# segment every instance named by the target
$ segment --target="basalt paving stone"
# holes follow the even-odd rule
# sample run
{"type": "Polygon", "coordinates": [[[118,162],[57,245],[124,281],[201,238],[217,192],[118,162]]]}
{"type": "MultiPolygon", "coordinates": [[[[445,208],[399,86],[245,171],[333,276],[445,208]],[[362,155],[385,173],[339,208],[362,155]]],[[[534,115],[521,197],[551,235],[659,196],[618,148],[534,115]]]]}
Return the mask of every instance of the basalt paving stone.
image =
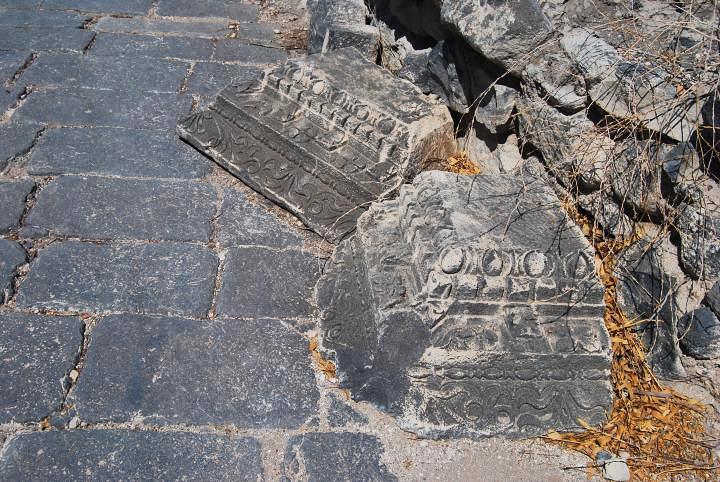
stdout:
{"type": "Polygon", "coordinates": [[[128,14],[148,14],[154,0],[44,0],[42,6],[47,9],[54,8],[79,10],[85,12],[111,13],[128,14]]]}
{"type": "Polygon", "coordinates": [[[284,49],[245,44],[240,40],[226,39],[217,41],[217,47],[212,58],[216,61],[239,62],[250,64],[274,64],[284,61],[287,57],[287,53],[284,49]]]}
{"type": "Polygon", "coordinates": [[[114,315],[100,321],[91,336],[86,365],[71,398],[82,420],[92,422],[127,421],[139,416],[148,423],[205,425],[210,424],[230,424],[243,428],[297,428],[317,413],[319,396],[307,350],[307,340],[275,320],[222,320],[204,321],[170,318],[153,318],[125,315],[114,315]]]}
{"type": "Polygon", "coordinates": [[[18,110],[14,114],[13,118],[21,121],[30,122],[58,124],[68,126],[97,126],[168,130],[176,123],[178,118],[190,111],[192,100],[189,95],[164,93],[149,93],[137,91],[107,91],[91,89],[63,90],[52,89],[32,93],[18,110]]]}
{"type": "Polygon", "coordinates": [[[310,480],[314,482],[331,482],[357,480],[377,482],[395,481],[397,479],[380,460],[385,449],[376,437],[358,433],[306,433],[294,436],[289,440],[282,466],[282,482],[288,482],[296,480],[310,480]]]}
{"type": "Polygon", "coordinates": [[[12,288],[12,284],[17,268],[24,264],[27,260],[27,256],[25,251],[20,244],[12,240],[0,239],[0,306],[13,295],[12,288]]]}
{"type": "Polygon", "coordinates": [[[578,418],[593,424],[603,423],[612,401],[610,378],[610,339],[604,323],[603,287],[594,270],[594,251],[575,224],[566,215],[552,189],[534,178],[498,175],[462,176],[446,172],[424,172],[401,188],[397,200],[375,203],[359,218],[356,233],[338,246],[317,287],[322,349],[336,360],[340,387],[349,389],[354,399],[369,401],[395,416],[402,428],[429,437],[527,436],[545,433],[549,429],[578,430],[578,418]]]}
{"type": "Polygon", "coordinates": [[[42,250],[31,265],[29,273],[16,297],[18,306],[51,309],[61,311],[106,311],[182,315],[202,317],[207,315],[211,304],[214,282],[218,261],[215,255],[205,248],[191,244],[175,243],[102,245],[76,241],[57,242],[42,250]]]}
{"type": "Polygon", "coordinates": [[[207,99],[215,95],[227,85],[233,82],[251,81],[260,78],[262,72],[259,68],[228,64],[209,62],[196,63],[188,82],[188,91],[207,99]]]}
{"type": "Polygon", "coordinates": [[[290,226],[278,220],[277,216],[262,207],[250,202],[242,192],[226,188],[221,212],[218,220],[219,230],[219,242],[222,247],[255,246],[263,246],[279,248],[292,247],[299,247],[304,239],[290,226]]]}
{"type": "Polygon", "coordinates": [[[362,425],[366,425],[368,422],[368,418],[363,414],[355,410],[339,397],[333,393],[329,393],[328,422],[331,427],[343,427],[349,424],[362,425]]]}
{"type": "Polygon", "coordinates": [[[27,433],[17,435],[7,442],[6,449],[0,459],[0,477],[6,480],[54,481],[59,480],[141,480],[145,481],[196,480],[231,481],[257,481],[263,479],[260,445],[256,439],[232,437],[198,433],[113,430],[76,430],[27,433]]]}
{"type": "Polygon", "coordinates": [[[18,226],[26,205],[26,199],[33,189],[36,184],[31,179],[9,180],[0,179],[0,219],[0,234],[5,233],[18,226]]]}
{"type": "Polygon", "coordinates": [[[184,37],[212,38],[219,39],[226,38],[229,33],[233,32],[237,35],[236,39],[249,40],[256,42],[271,41],[274,35],[272,26],[267,24],[245,23],[238,24],[232,31],[228,29],[229,20],[216,20],[186,19],[182,21],[166,19],[129,18],[103,17],[93,27],[93,31],[104,32],[157,35],[176,35],[184,37]]]}
{"type": "Polygon", "coordinates": [[[0,85],[4,84],[12,79],[18,71],[26,62],[30,58],[31,52],[4,51],[0,51],[0,85]]]}
{"type": "Polygon", "coordinates": [[[223,277],[217,309],[218,316],[243,318],[248,317],[299,318],[309,318],[314,311],[309,301],[320,270],[320,262],[316,256],[299,250],[276,251],[264,248],[253,247],[230,249],[226,257],[223,277]]]}
{"type": "Polygon", "coordinates": [[[60,28],[82,28],[85,22],[90,17],[75,13],[56,11],[46,11],[10,9],[11,10],[0,10],[0,26],[21,27],[29,27],[49,29],[60,28]]]}
{"type": "MultiPolygon", "coordinates": [[[[354,230],[357,218],[372,201],[395,189],[432,155],[438,158],[455,145],[452,136],[452,121],[446,107],[426,96],[410,83],[396,77],[365,59],[355,49],[345,49],[288,61],[267,71],[261,81],[233,83],[224,89],[209,108],[194,114],[179,124],[178,130],[181,136],[251,187],[291,211],[309,227],[333,243],[354,230]]],[[[240,53],[239,49],[232,49],[233,56],[240,53]]]]}
{"type": "Polygon", "coordinates": [[[209,39],[172,36],[158,37],[142,35],[132,35],[112,33],[99,33],[88,53],[92,55],[101,55],[119,57],[143,56],[161,58],[175,58],[195,60],[209,60],[214,52],[213,40],[209,39]]]}
{"type": "Polygon", "coordinates": [[[0,88],[0,115],[1,115],[15,105],[17,101],[17,96],[15,92],[9,92],[0,88]]]}
{"type": "MultiPolygon", "coordinates": [[[[3,375],[0,384],[0,423],[21,422],[37,422],[47,416],[59,407],[65,392],[64,379],[73,368],[79,355],[83,340],[83,323],[77,317],[48,317],[40,315],[0,312],[0,371],[3,375]]],[[[0,470],[0,479],[5,477],[0,470]]]]}
{"type": "Polygon", "coordinates": [[[51,50],[69,50],[82,51],[89,45],[92,39],[95,34],[91,31],[73,28],[59,28],[55,29],[35,28],[20,28],[0,26],[0,50],[19,50],[23,51],[30,50],[36,51],[51,50]]]}
{"type": "Polygon", "coordinates": [[[32,175],[83,174],[95,174],[117,176],[173,178],[202,178],[212,171],[211,163],[199,153],[179,140],[174,132],[164,132],[119,128],[63,128],[47,130],[40,138],[33,150],[27,163],[27,170],[32,175]]]}
{"type": "Polygon", "coordinates": [[[0,7],[7,7],[25,9],[34,9],[40,6],[43,0],[0,0],[0,7]]]}
{"type": "Polygon", "coordinates": [[[31,149],[37,133],[41,128],[34,124],[17,122],[13,120],[4,124],[0,124],[0,173],[8,166],[11,159],[24,153],[31,149]]]}
{"type": "Polygon", "coordinates": [[[157,12],[158,15],[165,16],[194,17],[218,17],[227,18],[238,21],[255,22],[259,11],[258,6],[243,4],[235,0],[210,0],[200,3],[195,0],[160,0],[157,12]]]}
{"type": "Polygon", "coordinates": [[[132,90],[177,93],[188,71],[189,64],[177,61],[146,58],[105,57],[85,55],[78,53],[51,53],[41,55],[23,74],[17,83],[26,85],[31,84],[39,86],[53,86],[68,89],[74,86],[96,89],[132,90]]]}
{"type": "Polygon", "coordinates": [[[127,239],[181,241],[208,241],[211,233],[211,219],[215,215],[217,194],[214,187],[193,182],[124,179],[95,177],[63,176],[49,183],[39,194],[36,203],[27,218],[23,230],[26,236],[77,237],[87,239],[127,239]]]}

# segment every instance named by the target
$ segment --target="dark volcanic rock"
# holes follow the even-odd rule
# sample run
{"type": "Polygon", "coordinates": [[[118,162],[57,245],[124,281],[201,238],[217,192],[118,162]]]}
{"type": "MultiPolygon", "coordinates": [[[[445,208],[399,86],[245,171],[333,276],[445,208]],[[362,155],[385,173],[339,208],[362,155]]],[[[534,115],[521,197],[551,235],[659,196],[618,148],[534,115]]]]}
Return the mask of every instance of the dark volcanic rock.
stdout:
{"type": "Polygon", "coordinates": [[[26,262],[27,256],[25,251],[20,244],[12,240],[0,239],[0,304],[2,304],[12,296],[13,292],[12,287],[13,281],[17,268],[26,262]]]}
{"type": "Polygon", "coordinates": [[[694,279],[716,279],[720,274],[720,218],[714,217],[703,207],[690,204],[682,204],[678,209],[678,215],[675,226],[679,234],[681,243],[680,252],[680,260],[685,271],[694,279]]]}
{"type": "Polygon", "coordinates": [[[0,179],[0,234],[6,233],[10,230],[18,227],[22,216],[26,206],[26,199],[36,185],[31,179],[9,180],[0,179]]]}
{"type": "Polygon", "coordinates": [[[307,6],[310,18],[308,53],[312,54],[322,52],[324,44],[327,50],[335,50],[350,47],[356,47],[369,61],[376,61],[380,44],[380,32],[377,26],[372,26],[365,23],[369,13],[364,0],[309,0],[307,6]]]}
{"type": "Polygon", "coordinates": [[[208,110],[196,114],[179,124],[180,135],[253,188],[287,208],[313,229],[330,240],[337,240],[353,230],[357,218],[371,201],[392,192],[430,156],[441,157],[452,148],[452,122],[448,112],[441,104],[432,102],[408,82],[398,79],[380,67],[364,59],[353,49],[345,49],[292,61],[267,72],[262,80],[238,83],[227,87],[208,110]]]}
{"type": "Polygon", "coordinates": [[[603,290],[594,272],[594,258],[584,237],[565,215],[550,188],[528,178],[505,176],[459,177],[451,173],[432,172],[419,175],[414,184],[403,186],[398,200],[375,204],[360,218],[356,234],[337,247],[331,265],[318,285],[323,349],[336,358],[341,386],[349,389],[355,399],[368,400],[396,415],[404,428],[427,436],[483,436],[503,433],[513,435],[542,433],[549,428],[575,429],[578,417],[596,424],[602,421],[612,398],[609,382],[609,338],[603,322],[603,290]]]}
{"type": "Polygon", "coordinates": [[[720,359],[720,322],[714,312],[707,308],[700,308],[687,314],[678,321],[678,331],[680,339],[680,344],[684,352],[693,357],[699,359],[720,359]]]}
{"type": "Polygon", "coordinates": [[[289,482],[293,480],[309,480],[319,482],[334,482],[344,480],[360,480],[370,482],[396,481],[397,479],[382,463],[380,459],[383,453],[383,448],[378,439],[372,436],[358,433],[308,433],[292,437],[289,442],[282,466],[282,482],[289,482]]]}
{"type": "MultiPolygon", "coordinates": [[[[64,379],[74,367],[82,346],[82,322],[76,317],[50,317],[8,312],[1,312],[0,317],[0,371],[3,375],[3,390],[0,390],[0,423],[22,422],[38,422],[59,408],[67,387],[64,379]]],[[[8,474],[0,470],[4,479],[8,474]]],[[[2,253],[0,248],[0,264],[2,264],[2,253]]]]}
{"type": "Polygon", "coordinates": [[[685,372],[680,359],[680,352],[678,344],[678,334],[674,312],[675,299],[674,292],[674,280],[664,272],[659,251],[646,243],[640,241],[620,256],[614,273],[618,280],[617,289],[619,304],[629,319],[639,320],[636,329],[649,353],[648,357],[651,367],[660,375],[670,377],[683,377],[685,372]]]}
{"type": "Polygon", "coordinates": [[[144,481],[171,480],[255,481],[263,479],[260,445],[255,439],[231,437],[197,433],[112,430],[101,429],[97,430],[55,431],[27,433],[18,435],[8,442],[0,460],[0,472],[6,480],[140,480],[144,481]],[[39,453],[43,459],[39,463],[39,453]]]}

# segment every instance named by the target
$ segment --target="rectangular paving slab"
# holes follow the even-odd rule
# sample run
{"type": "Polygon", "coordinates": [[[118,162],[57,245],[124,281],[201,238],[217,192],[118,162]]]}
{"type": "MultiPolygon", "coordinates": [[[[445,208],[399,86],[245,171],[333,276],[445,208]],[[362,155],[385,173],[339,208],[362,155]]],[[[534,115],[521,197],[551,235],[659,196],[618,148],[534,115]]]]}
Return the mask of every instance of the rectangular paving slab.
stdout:
{"type": "Polygon", "coordinates": [[[287,57],[287,52],[281,48],[253,45],[245,43],[241,40],[232,40],[225,39],[217,41],[217,46],[212,58],[216,61],[231,62],[238,62],[246,64],[273,64],[284,61],[287,57]]]}
{"type": "Polygon", "coordinates": [[[6,169],[12,159],[25,153],[31,149],[37,133],[42,128],[34,123],[23,123],[14,121],[10,121],[0,125],[0,172],[6,169]]]}
{"type": "Polygon", "coordinates": [[[25,71],[17,83],[23,85],[48,86],[69,89],[76,87],[82,87],[94,89],[134,90],[145,91],[175,93],[179,92],[182,83],[188,72],[189,64],[177,61],[154,59],[143,57],[134,58],[122,57],[117,58],[113,57],[84,55],[79,53],[50,53],[40,55],[36,61],[25,71]]]}
{"type": "Polygon", "coordinates": [[[230,249],[226,257],[222,282],[217,309],[217,316],[239,318],[254,317],[293,318],[310,318],[315,310],[310,303],[313,288],[319,276],[322,261],[313,254],[293,249],[278,251],[265,248],[251,247],[230,249]]]}
{"type": "MultiPolygon", "coordinates": [[[[8,312],[0,312],[0,371],[3,375],[0,381],[0,423],[22,422],[38,422],[59,408],[66,390],[66,378],[74,367],[82,346],[84,325],[78,317],[51,317],[39,315],[8,312]]],[[[6,477],[0,469],[0,478],[6,477]]]]}
{"type": "Polygon", "coordinates": [[[50,29],[59,28],[82,28],[84,24],[89,17],[76,13],[57,11],[35,10],[8,9],[0,11],[0,26],[21,27],[29,27],[50,29]]]}
{"type": "Polygon", "coordinates": [[[56,242],[42,250],[31,265],[30,271],[17,296],[17,302],[19,306],[66,311],[101,311],[141,313],[174,314],[201,317],[206,316],[210,308],[218,259],[209,250],[192,244],[175,243],[102,245],[75,241],[56,242]]]}
{"type": "Polygon", "coordinates": [[[93,30],[100,32],[109,32],[154,35],[176,35],[184,37],[190,37],[220,39],[226,38],[230,32],[235,32],[237,40],[242,40],[256,42],[271,41],[274,35],[272,26],[266,24],[244,23],[235,26],[231,31],[228,27],[229,20],[208,20],[196,19],[181,21],[173,19],[163,19],[103,17],[93,26],[93,30]]]}
{"type": "Polygon", "coordinates": [[[282,464],[283,481],[300,480],[311,480],[317,482],[331,482],[357,480],[377,482],[386,481],[396,481],[397,479],[381,461],[384,450],[380,440],[373,436],[359,433],[341,433],[308,433],[294,436],[289,440],[282,464]]]}
{"type": "Polygon", "coordinates": [[[51,89],[32,93],[12,117],[18,121],[59,124],[66,126],[100,126],[166,130],[176,123],[179,117],[188,113],[192,102],[190,96],[165,93],[150,93],[135,91],[106,91],[90,89],[62,90],[51,89]]]}
{"type": "Polygon", "coordinates": [[[14,436],[7,444],[6,449],[0,457],[0,477],[6,480],[54,481],[59,480],[125,480],[162,481],[179,480],[255,481],[262,480],[263,474],[259,444],[255,439],[223,436],[209,434],[174,432],[139,432],[123,430],[79,430],[26,433],[14,436]]]}
{"type": "Polygon", "coordinates": [[[36,183],[31,179],[8,180],[0,179],[0,234],[6,233],[11,230],[18,227],[26,206],[26,199],[34,188],[36,183]]]}
{"type": "Polygon", "coordinates": [[[128,421],[138,416],[143,417],[147,423],[205,425],[209,424],[232,425],[247,428],[296,428],[317,414],[318,391],[308,355],[307,340],[277,321],[267,320],[224,320],[202,321],[172,318],[152,318],[127,315],[114,315],[100,321],[91,336],[86,365],[72,395],[78,413],[82,420],[91,422],[128,421]]]}
{"type": "Polygon", "coordinates": [[[44,29],[42,28],[20,28],[0,26],[0,46],[6,50],[19,50],[23,51],[30,50],[36,51],[67,50],[82,51],[89,45],[95,34],[91,31],[73,28],[44,29]]]}
{"type": "Polygon", "coordinates": [[[0,306],[13,296],[13,281],[15,277],[17,268],[26,263],[27,257],[26,252],[20,244],[12,240],[0,239],[0,306]]]}
{"type": "Polygon", "coordinates": [[[279,220],[278,216],[259,205],[251,203],[245,194],[240,191],[226,188],[220,215],[218,219],[220,246],[225,247],[252,246],[271,247],[277,248],[301,247],[303,240],[297,230],[279,220]]]}
{"type": "Polygon", "coordinates": [[[211,39],[181,37],[173,36],[159,37],[144,35],[134,35],[111,33],[99,33],[89,51],[89,55],[97,55],[121,57],[132,57],[141,56],[159,58],[174,58],[196,60],[210,60],[214,51],[213,43],[211,39]]]}
{"type": "Polygon", "coordinates": [[[177,127],[181,136],[253,188],[290,210],[311,228],[332,241],[340,239],[354,229],[356,219],[373,200],[396,189],[405,179],[412,176],[429,155],[442,157],[444,151],[454,148],[452,137],[452,121],[446,108],[426,97],[410,83],[400,79],[365,59],[355,49],[347,49],[293,60],[266,72],[263,80],[230,84],[209,108],[186,119],[177,127]]]}
{"type": "Polygon", "coordinates": [[[211,233],[211,220],[215,214],[217,193],[214,187],[194,182],[122,179],[114,178],[63,176],[49,183],[38,195],[36,203],[26,219],[24,234],[34,236],[78,237],[88,239],[128,239],[182,241],[208,241],[211,233]]]}
{"type": "Polygon", "coordinates": [[[124,14],[137,14],[141,15],[148,14],[154,0],[44,0],[42,6],[45,8],[73,9],[88,12],[124,14]]]}
{"type": "Polygon", "coordinates": [[[212,163],[203,156],[177,138],[174,132],[151,131],[121,128],[59,128],[45,131],[34,148],[27,163],[27,170],[32,175],[80,174],[137,177],[182,178],[201,178],[212,172],[212,163]]]}
{"type": "Polygon", "coordinates": [[[259,10],[257,6],[244,4],[235,0],[208,0],[200,3],[195,0],[160,0],[157,12],[158,15],[165,16],[196,17],[218,17],[227,18],[238,21],[252,22],[256,21],[259,10]]]}

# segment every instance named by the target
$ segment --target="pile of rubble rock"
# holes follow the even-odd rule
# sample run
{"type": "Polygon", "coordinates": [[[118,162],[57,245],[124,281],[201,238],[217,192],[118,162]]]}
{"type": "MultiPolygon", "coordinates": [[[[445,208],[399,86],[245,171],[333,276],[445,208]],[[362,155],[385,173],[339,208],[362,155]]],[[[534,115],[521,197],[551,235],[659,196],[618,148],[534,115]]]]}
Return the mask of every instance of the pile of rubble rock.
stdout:
{"type": "Polygon", "coordinates": [[[619,261],[616,274],[621,281],[620,300],[629,318],[639,320],[638,326],[649,349],[654,370],[664,377],[683,377],[682,353],[702,360],[720,358],[720,314],[712,294],[720,291],[720,184],[720,168],[716,153],[720,112],[718,97],[718,25],[720,7],[715,1],[675,2],[664,0],[621,1],[550,0],[479,1],[471,0],[309,0],[311,52],[354,46],[368,58],[441,100],[453,114],[460,144],[485,174],[522,174],[524,164],[538,160],[553,177],[559,195],[572,201],[610,237],[628,238],[641,232],[644,240],[619,261]]]}
{"type": "Polygon", "coordinates": [[[211,106],[180,123],[181,136],[259,192],[285,207],[336,247],[317,289],[322,350],[337,363],[338,378],[356,399],[368,400],[394,414],[404,428],[430,437],[539,434],[549,429],[575,429],[579,419],[599,424],[611,406],[609,335],[603,322],[604,290],[595,272],[595,254],[580,229],[567,216],[561,202],[572,202],[610,238],[642,237],[615,263],[620,302],[647,344],[656,373],[670,377],[684,376],[683,355],[717,364],[720,354],[720,221],[717,159],[713,149],[717,128],[717,8],[713,2],[614,1],[310,0],[309,56],[290,60],[252,80],[241,80],[225,88],[211,106]],[[427,170],[463,150],[482,171],[477,177],[427,170]]]}

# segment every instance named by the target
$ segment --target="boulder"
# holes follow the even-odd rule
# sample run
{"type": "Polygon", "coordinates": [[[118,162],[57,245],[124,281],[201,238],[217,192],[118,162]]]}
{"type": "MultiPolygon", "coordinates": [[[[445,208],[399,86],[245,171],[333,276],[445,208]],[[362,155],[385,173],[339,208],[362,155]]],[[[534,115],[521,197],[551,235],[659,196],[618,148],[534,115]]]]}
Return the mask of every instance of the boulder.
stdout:
{"type": "Polygon", "coordinates": [[[370,16],[364,0],[307,0],[307,9],[310,15],[308,53],[312,54],[321,52],[324,45],[328,51],[349,47],[355,47],[369,60],[374,61],[377,57],[380,41],[380,34],[378,28],[367,24],[366,20],[370,16]]]}
{"type": "Polygon", "coordinates": [[[525,89],[518,104],[519,128],[522,141],[533,146],[541,153],[546,164],[566,189],[574,190],[578,185],[589,190],[598,189],[603,178],[608,159],[614,149],[614,142],[598,129],[582,112],[571,115],[566,115],[549,105],[530,90],[525,89]]]}
{"type": "Polygon", "coordinates": [[[337,248],[317,287],[322,350],[336,361],[340,386],[349,389],[355,400],[366,400],[395,415],[402,428],[429,437],[512,435],[527,436],[544,433],[549,429],[578,430],[578,418],[592,424],[603,423],[611,402],[609,337],[603,321],[603,287],[595,275],[594,254],[580,231],[566,215],[553,191],[544,183],[525,176],[465,176],[437,171],[421,173],[411,185],[403,185],[397,200],[376,203],[359,219],[357,231],[337,248]]]}
{"type": "Polygon", "coordinates": [[[355,221],[373,200],[389,195],[414,174],[429,157],[442,157],[454,152],[453,125],[449,112],[443,105],[426,97],[412,85],[362,57],[356,49],[344,49],[290,61],[267,71],[261,79],[240,82],[226,87],[208,109],[194,114],[180,123],[178,130],[182,137],[251,187],[291,211],[312,229],[331,241],[336,241],[355,229],[355,221]]]}
{"type": "Polygon", "coordinates": [[[552,106],[568,114],[576,113],[586,108],[587,100],[587,93],[585,85],[585,79],[579,73],[569,58],[558,45],[552,44],[553,52],[549,48],[543,51],[541,55],[531,63],[527,64],[522,73],[523,80],[537,91],[538,96],[543,98],[552,106]]]}
{"type": "Polygon", "coordinates": [[[675,310],[674,280],[666,274],[662,264],[662,256],[659,248],[641,240],[629,248],[617,260],[614,274],[617,279],[617,292],[619,304],[628,318],[637,321],[635,329],[640,336],[648,352],[648,361],[655,372],[663,377],[680,378],[685,376],[685,371],[680,358],[675,310]]]}
{"type": "Polygon", "coordinates": [[[704,207],[692,204],[682,203],[677,210],[677,215],[673,225],[679,234],[680,240],[680,260],[683,268],[692,278],[710,280],[720,278],[720,218],[714,216],[704,207]]]}
{"type": "Polygon", "coordinates": [[[688,313],[678,321],[678,329],[680,340],[680,344],[684,352],[694,358],[706,360],[710,359],[715,360],[720,359],[720,321],[712,310],[704,307],[688,313]]]}
{"type": "Polygon", "coordinates": [[[474,120],[483,125],[493,134],[501,134],[506,133],[512,129],[512,115],[519,98],[519,93],[513,88],[498,84],[495,84],[488,93],[480,98],[475,110],[474,120]]]}
{"type": "Polygon", "coordinates": [[[576,66],[584,76],[589,86],[589,96],[595,104],[608,113],[618,118],[625,119],[629,122],[638,122],[646,127],[679,141],[689,141],[699,120],[700,107],[691,95],[681,93],[672,82],[672,76],[658,67],[650,67],[626,60],[608,43],[592,31],[584,28],[575,28],[563,36],[561,44],[576,66]]]}
{"type": "Polygon", "coordinates": [[[542,43],[552,32],[551,23],[536,0],[437,0],[441,5],[441,21],[460,36],[480,54],[506,68],[519,70],[523,67],[514,64],[520,59],[542,43]]]}

